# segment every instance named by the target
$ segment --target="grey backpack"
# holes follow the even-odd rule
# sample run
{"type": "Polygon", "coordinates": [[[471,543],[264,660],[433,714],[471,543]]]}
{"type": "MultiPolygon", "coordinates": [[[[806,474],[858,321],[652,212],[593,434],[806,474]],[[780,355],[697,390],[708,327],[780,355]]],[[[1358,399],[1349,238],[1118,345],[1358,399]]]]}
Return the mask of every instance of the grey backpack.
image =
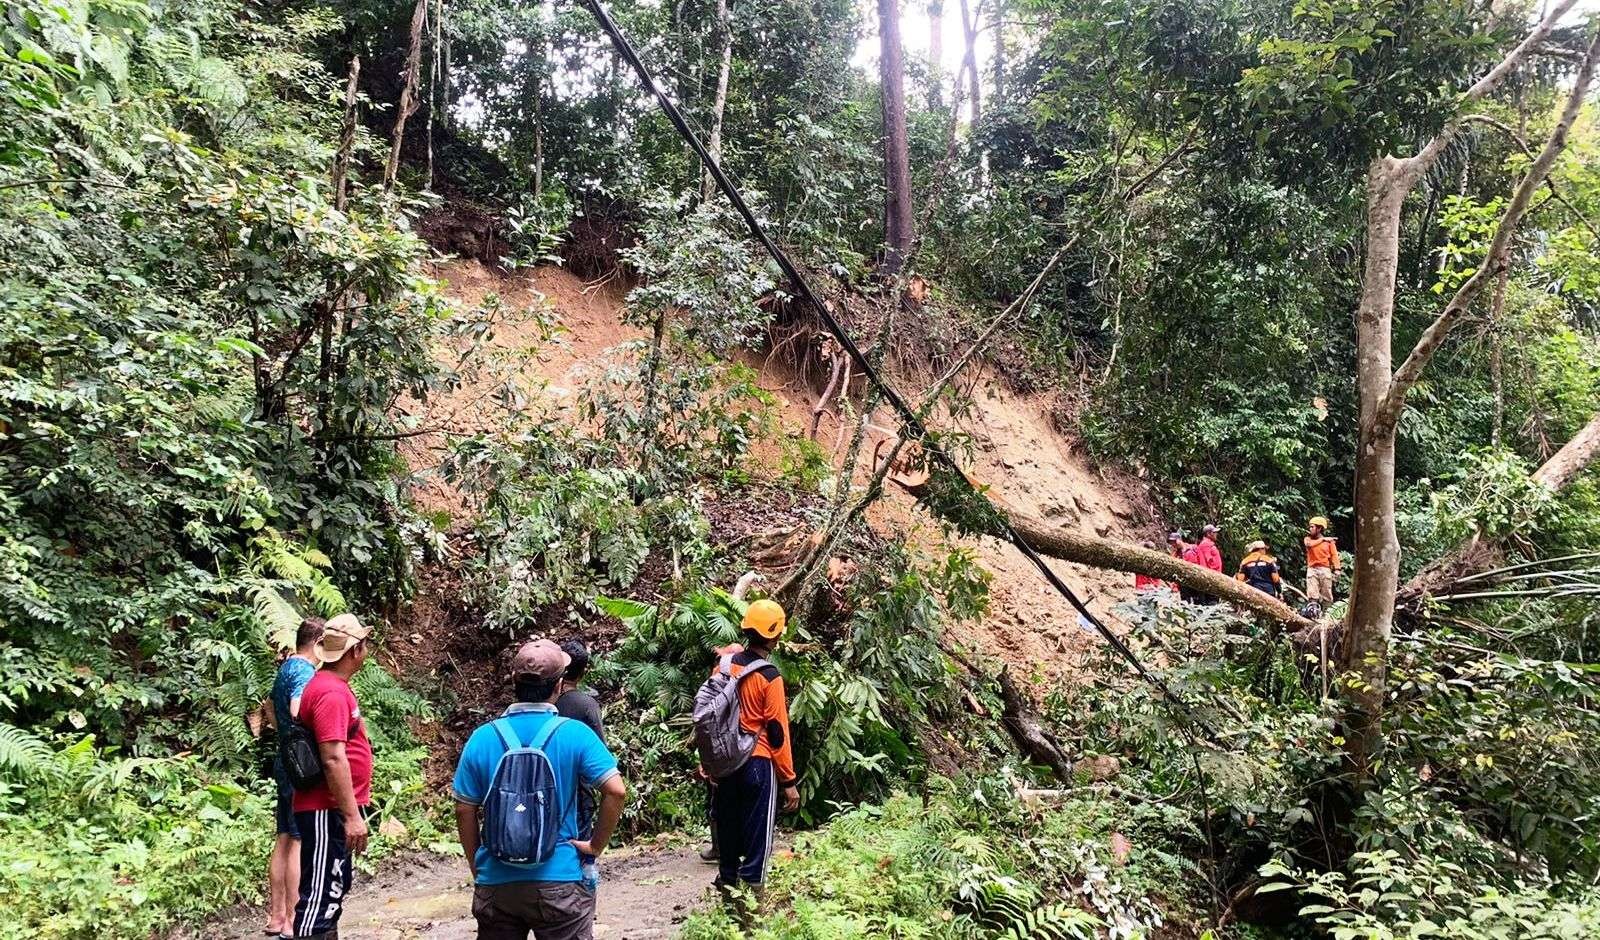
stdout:
{"type": "Polygon", "coordinates": [[[759,736],[743,730],[740,725],[741,709],[739,691],[742,680],[771,664],[767,660],[758,659],[745,666],[737,677],[731,675],[732,655],[722,655],[718,669],[702,684],[696,695],[692,713],[693,737],[703,769],[713,780],[726,777],[745,765],[758,742],[759,736]]]}

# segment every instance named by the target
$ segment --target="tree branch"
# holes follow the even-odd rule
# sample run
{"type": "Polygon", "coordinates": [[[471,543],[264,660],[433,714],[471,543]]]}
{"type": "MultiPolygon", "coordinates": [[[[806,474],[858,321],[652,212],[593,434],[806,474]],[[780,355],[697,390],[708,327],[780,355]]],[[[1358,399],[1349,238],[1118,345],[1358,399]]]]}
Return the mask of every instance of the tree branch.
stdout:
{"type": "Polygon", "coordinates": [[[1544,147],[1517,188],[1496,229],[1483,263],[1459,289],[1444,310],[1424,332],[1395,374],[1373,418],[1380,427],[1394,427],[1404,406],[1406,396],[1458,320],[1489,281],[1508,260],[1510,242],[1535,193],[1544,183],[1556,159],[1565,148],[1568,135],[1583,105],[1600,53],[1600,30],[1596,30],[1559,119],[1544,147]]]}
{"type": "MultiPolygon", "coordinates": [[[[1557,186],[1554,180],[1547,177],[1544,183],[1552,198],[1563,205],[1574,217],[1578,224],[1584,227],[1600,242],[1600,230],[1577,206],[1573,204],[1557,186]]],[[[1535,155],[1527,143],[1514,128],[1497,119],[1485,114],[1471,114],[1462,119],[1466,122],[1482,123],[1499,130],[1515,143],[1530,160],[1535,159],[1535,155]]]]}
{"type": "MultiPolygon", "coordinates": [[[[1458,113],[1463,106],[1478,102],[1497,89],[1516,68],[1547,38],[1561,18],[1576,5],[1577,0],[1562,0],[1535,27],[1530,33],[1495,66],[1481,77],[1464,93],[1457,107],[1458,113]]],[[[1434,163],[1464,126],[1465,116],[1452,120],[1416,154],[1409,158],[1394,160],[1392,169],[1401,177],[1401,185],[1408,191],[1434,163]]]]}
{"type": "Polygon", "coordinates": [[[1559,21],[1577,4],[1577,0],[1559,0],[1546,16],[1538,23],[1532,32],[1497,65],[1471,86],[1463,96],[1462,104],[1474,103],[1486,97],[1501,85],[1522,60],[1543,43],[1559,21]]]}

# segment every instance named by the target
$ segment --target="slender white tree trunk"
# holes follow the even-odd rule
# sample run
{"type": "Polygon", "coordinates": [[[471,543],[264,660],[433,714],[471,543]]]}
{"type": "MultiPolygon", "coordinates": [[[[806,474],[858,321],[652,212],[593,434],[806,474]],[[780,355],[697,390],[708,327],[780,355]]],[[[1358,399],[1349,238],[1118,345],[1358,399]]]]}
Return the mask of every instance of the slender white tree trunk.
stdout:
{"type": "MultiPolygon", "coordinates": [[[[971,110],[970,121],[975,126],[981,118],[981,88],[975,50],[978,23],[977,18],[969,7],[968,0],[960,0],[960,10],[962,18],[964,40],[966,48],[963,62],[969,83],[968,92],[971,110]]],[[[959,74],[956,81],[961,81],[959,74]]]]}
{"type": "Polygon", "coordinates": [[[419,81],[424,29],[428,18],[428,0],[417,0],[411,21],[408,53],[403,74],[403,85],[396,113],[390,152],[384,176],[385,193],[392,189],[397,178],[406,122],[418,107],[417,94],[419,81]]]}
{"type": "MultiPolygon", "coordinates": [[[[712,158],[720,164],[722,158],[723,128],[732,63],[732,36],[729,0],[717,0],[716,15],[716,29],[720,46],[719,68],[713,102],[707,148],[712,158]]],[[[702,201],[709,200],[715,189],[715,181],[708,168],[704,168],[702,174],[700,197],[702,201]]]]}

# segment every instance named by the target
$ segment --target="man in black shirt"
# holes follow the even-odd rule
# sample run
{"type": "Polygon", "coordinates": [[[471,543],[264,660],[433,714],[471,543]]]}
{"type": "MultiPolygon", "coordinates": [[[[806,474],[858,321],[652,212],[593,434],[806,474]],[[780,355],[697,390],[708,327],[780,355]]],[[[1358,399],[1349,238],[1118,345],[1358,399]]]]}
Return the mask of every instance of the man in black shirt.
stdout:
{"type": "Polygon", "coordinates": [[[591,657],[585,643],[574,639],[561,643],[561,649],[571,657],[571,662],[563,678],[566,690],[558,699],[556,704],[558,715],[583,722],[590,727],[604,743],[605,738],[600,705],[592,693],[582,690],[579,686],[591,663],[591,657]]]}
{"type": "MultiPolygon", "coordinates": [[[[570,658],[570,663],[562,678],[562,684],[565,690],[556,701],[557,715],[582,722],[593,730],[603,743],[605,738],[600,704],[595,696],[579,687],[591,663],[591,657],[586,644],[579,640],[571,639],[560,643],[561,648],[570,658]]],[[[595,816],[596,802],[594,793],[587,787],[579,786],[577,813],[580,839],[588,839],[592,831],[595,816]]],[[[580,864],[587,869],[594,861],[592,856],[580,855],[580,864]]]]}

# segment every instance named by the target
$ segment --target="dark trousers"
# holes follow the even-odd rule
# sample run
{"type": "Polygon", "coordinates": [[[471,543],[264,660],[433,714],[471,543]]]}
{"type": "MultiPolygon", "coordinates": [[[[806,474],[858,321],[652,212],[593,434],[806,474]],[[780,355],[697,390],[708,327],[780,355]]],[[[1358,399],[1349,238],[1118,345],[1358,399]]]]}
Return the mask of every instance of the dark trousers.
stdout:
{"type": "Polygon", "coordinates": [[[713,808],[716,825],[714,835],[719,853],[719,869],[718,884],[731,887],[741,883],[756,885],[764,883],[773,843],[777,788],[771,759],[754,756],[736,772],[718,780],[714,789],[713,808]]]}
{"type": "Polygon", "coordinates": [[[336,809],[294,813],[294,818],[301,837],[300,857],[301,871],[298,902],[293,921],[293,936],[297,938],[336,938],[339,921],[352,880],[352,865],[346,841],[343,815],[336,809]]]}
{"type": "Polygon", "coordinates": [[[579,882],[516,882],[499,885],[479,885],[475,887],[472,908],[478,927],[478,940],[527,940],[530,931],[537,940],[592,940],[597,897],[579,882]]]}

